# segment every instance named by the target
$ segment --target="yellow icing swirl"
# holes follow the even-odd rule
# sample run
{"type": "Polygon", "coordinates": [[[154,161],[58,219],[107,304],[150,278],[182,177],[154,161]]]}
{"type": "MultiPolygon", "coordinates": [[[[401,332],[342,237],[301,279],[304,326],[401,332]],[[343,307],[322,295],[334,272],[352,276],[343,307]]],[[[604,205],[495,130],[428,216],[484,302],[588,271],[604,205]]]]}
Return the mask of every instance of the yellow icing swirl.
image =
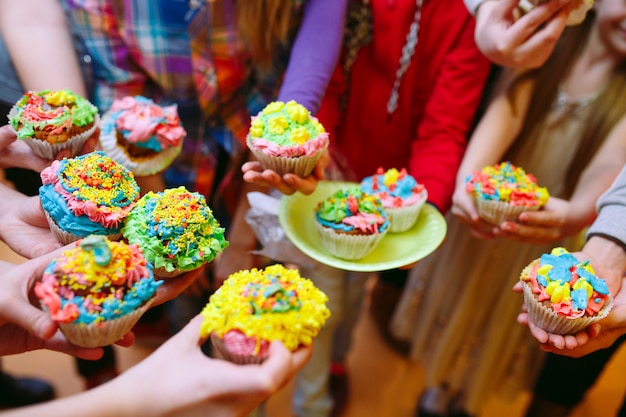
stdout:
{"type": "Polygon", "coordinates": [[[309,346],[331,313],[325,304],[328,300],[327,296],[308,279],[300,276],[297,270],[288,269],[278,263],[267,267],[263,270],[256,269],[240,271],[231,275],[210,298],[209,302],[201,312],[204,318],[200,331],[201,337],[206,338],[213,332],[220,337],[231,330],[237,330],[252,338],[256,338],[258,351],[262,340],[270,341],[279,340],[289,349],[293,351],[301,345],[309,346]],[[272,309],[271,306],[282,302],[290,308],[272,309]],[[275,289],[278,285],[281,289],[279,298],[275,289]],[[263,306],[262,310],[257,306],[263,306]]]}

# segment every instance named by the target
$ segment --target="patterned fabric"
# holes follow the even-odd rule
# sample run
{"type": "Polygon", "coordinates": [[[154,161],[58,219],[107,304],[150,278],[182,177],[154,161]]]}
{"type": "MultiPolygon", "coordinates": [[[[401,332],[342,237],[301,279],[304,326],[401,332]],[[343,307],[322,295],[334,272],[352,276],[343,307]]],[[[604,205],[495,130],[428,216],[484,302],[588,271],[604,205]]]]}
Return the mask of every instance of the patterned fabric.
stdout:
{"type": "MultiPolygon", "coordinates": [[[[276,97],[281,77],[288,60],[288,54],[280,52],[274,70],[265,70],[252,66],[249,57],[236,34],[235,0],[188,1],[174,0],[66,0],[73,21],[82,37],[94,63],[95,89],[94,103],[104,112],[115,98],[139,94],[150,97],[162,104],[177,103],[182,121],[188,133],[182,155],[164,175],[168,186],[184,185],[209,197],[217,190],[219,184],[222,188],[244,156],[245,141],[251,114],[255,114],[276,97]]],[[[293,14],[300,14],[302,0],[294,0],[293,14]]],[[[293,19],[295,25],[299,20],[293,19]]]]}

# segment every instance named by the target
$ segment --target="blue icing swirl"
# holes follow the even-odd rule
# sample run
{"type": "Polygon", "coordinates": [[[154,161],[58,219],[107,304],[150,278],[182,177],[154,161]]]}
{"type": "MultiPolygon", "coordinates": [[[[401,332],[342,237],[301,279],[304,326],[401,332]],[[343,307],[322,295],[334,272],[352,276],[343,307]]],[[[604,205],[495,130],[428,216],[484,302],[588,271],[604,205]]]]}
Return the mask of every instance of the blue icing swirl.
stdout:
{"type": "Polygon", "coordinates": [[[407,175],[397,181],[393,190],[390,189],[384,182],[384,175],[377,175],[364,178],[361,182],[360,187],[364,192],[372,194],[379,194],[385,192],[392,196],[401,198],[403,200],[409,199],[414,194],[413,190],[418,184],[416,180],[411,176],[407,175]],[[374,181],[374,177],[377,177],[377,182],[374,181]],[[377,184],[377,189],[373,186],[377,184]]]}
{"type": "Polygon", "coordinates": [[[583,288],[578,289],[570,291],[570,296],[572,301],[572,305],[578,310],[586,310],[588,303],[588,296],[587,291],[583,288]]]}
{"type": "Polygon", "coordinates": [[[85,237],[92,234],[101,235],[106,235],[118,233],[122,226],[121,222],[117,227],[111,228],[106,228],[97,222],[93,222],[85,215],[76,216],[70,210],[64,198],[55,191],[52,184],[40,186],[39,195],[43,209],[48,213],[59,227],[61,229],[79,237],[85,237]]]}
{"type": "Polygon", "coordinates": [[[568,253],[568,254],[555,255],[551,254],[542,254],[540,259],[541,265],[548,264],[552,265],[555,267],[560,267],[564,268],[569,269],[580,262],[572,255],[568,253]]]}
{"type": "Polygon", "coordinates": [[[548,272],[548,277],[550,281],[557,281],[561,283],[568,282],[572,279],[572,275],[568,268],[558,265],[560,266],[553,266],[548,272]]]}
{"type": "Polygon", "coordinates": [[[605,280],[597,277],[593,274],[583,268],[578,267],[576,271],[578,275],[588,281],[591,285],[594,290],[595,291],[600,294],[607,295],[609,294],[609,290],[605,280]]]}

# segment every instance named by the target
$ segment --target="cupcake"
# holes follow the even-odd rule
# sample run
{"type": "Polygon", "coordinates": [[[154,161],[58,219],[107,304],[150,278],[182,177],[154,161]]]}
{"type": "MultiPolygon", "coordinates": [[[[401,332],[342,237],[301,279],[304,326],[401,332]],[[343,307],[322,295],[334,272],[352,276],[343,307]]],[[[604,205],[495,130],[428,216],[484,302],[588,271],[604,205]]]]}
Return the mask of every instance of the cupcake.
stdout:
{"type": "Polygon", "coordinates": [[[108,112],[103,115],[101,124],[100,143],[102,148],[107,155],[117,162],[123,165],[137,176],[144,176],[156,174],[166,169],[180,153],[186,132],[182,125],[175,105],[161,107],[149,99],[141,96],[132,97],[128,96],[121,99],[115,100],[108,112]]]}
{"type": "Polygon", "coordinates": [[[122,225],[134,204],[139,198],[139,188],[132,173],[122,166],[109,158],[101,150],[77,157],[55,161],[41,172],[42,185],[39,190],[40,200],[52,232],[60,243],[67,244],[92,234],[108,236],[112,240],[119,239],[122,225]]]}
{"type": "Polygon", "coordinates": [[[278,101],[268,104],[257,116],[252,118],[251,126],[247,139],[247,146],[265,169],[270,169],[282,176],[287,173],[292,173],[302,177],[310,175],[318,161],[329,144],[328,134],[316,118],[311,116],[307,109],[294,101],[285,102],[278,101]]]}
{"type": "Polygon", "coordinates": [[[123,236],[132,244],[137,244],[142,250],[145,256],[154,266],[155,275],[162,278],[174,277],[182,273],[192,271],[213,260],[228,244],[224,236],[225,229],[221,227],[213,215],[203,196],[195,192],[190,192],[183,187],[179,187],[156,193],[150,191],[141,198],[131,212],[122,230],[123,236]]]}
{"type": "Polygon", "coordinates": [[[547,188],[538,186],[536,178],[531,174],[527,174],[523,168],[517,167],[509,162],[503,162],[492,166],[487,166],[478,172],[474,172],[466,178],[466,191],[471,195],[481,219],[493,224],[498,225],[505,221],[516,221],[521,212],[538,210],[548,202],[549,194],[547,188]]]}
{"type": "Polygon", "coordinates": [[[520,278],[523,284],[524,301],[528,309],[529,321],[549,333],[562,335],[573,334],[587,327],[591,324],[607,316],[611,309],[613,302],[606,283],[603,279],[596,276],[589,261],[580,261],[563,248],[554,248],[550,254],[544,254],[539,258],[530,263],[522,272],[520,278]]]}
{"type": "Polygon", "coordinates": [[[39,92],[31,91],[27,92],[12,108],[8,116],[10,124],[15,131],[18,139],[22,140],[39,156],[46,159],[54,159],[59,152],[66,149],[70,151],[70,156],[75,156],[80,152],[87,139],[94,133],[99,121],[98,109],[86,99],[68,90],[44,90],[39,92]]]}
{"type": "Polygon", "coordinates": [[[361,190],[367,193],[376,195],[381,200],[384,210],[388,216],[390,221],[390,232],[402,232],[411,228],[416,222],[422,207],[427,199],[428,193],[424,186],[420,184],[404,169],[400,171],[394,168],[384,171],[383,168],[379,168],[375,175],[364,178],[360,183],[361,190]]]}
{"type": "Polygon", "coordinates": [[[65,337],[73,344],[84,347],[94,347],[110,345],[123,338],[154,301],[157,288],[163,282],[154,280],[152,268],[136,245],[128,245],[122,242],[112,242],[102,236],[90,236],[77,242],[73,248],[64,251],[59,258],[53,260],[46,269],[40,282],[36,283],[34,291],[42,306],[58,324],[65,337]]]}
{"type": "Polygon", "coordinates": [[[297,270],[288,269],[278,263],[261,270],[256,269],[240,271],[231,275],[211,297],[201,313],[204,318],[199,334],[203,338],[211,336],[212,343],[225,359],[237,363],[261,363],[268,355],[270,341],[279,340],[292,352],[301,346],[309,346],[331,313],[325,305],[329,298],[308,279],[300,276],[297,270]]]}
{"type": "Polygon", "coordinates": [[[364,193],[356,186],[351,188],[338,190],[332,195],[318,204],[315,212],[316,220],[315,224],[321,239],[322,244],[329,253],[339,258],[350,260],[357,260],[366,256],[375,248],[390,229],[390,222],[382,206],[380,199],[373,195],[364,193]]]}

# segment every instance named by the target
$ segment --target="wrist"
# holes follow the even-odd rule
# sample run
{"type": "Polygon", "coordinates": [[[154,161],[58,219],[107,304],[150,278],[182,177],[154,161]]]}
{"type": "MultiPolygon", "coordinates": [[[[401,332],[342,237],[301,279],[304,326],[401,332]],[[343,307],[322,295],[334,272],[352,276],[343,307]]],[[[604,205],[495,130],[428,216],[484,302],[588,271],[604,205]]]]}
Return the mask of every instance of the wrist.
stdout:
{"type": "Polygon", "coordinates": [[[615,285],[619,287],[619,283],[626,272],[626,250],[622,243],[607,235],[603,235],[595,234],[590,237],[584,246],[583,251],[590,259],[592,265],[597,271],[601,271],[600,275],[609,281],[615,279],[616,281],[615,285]]]}

